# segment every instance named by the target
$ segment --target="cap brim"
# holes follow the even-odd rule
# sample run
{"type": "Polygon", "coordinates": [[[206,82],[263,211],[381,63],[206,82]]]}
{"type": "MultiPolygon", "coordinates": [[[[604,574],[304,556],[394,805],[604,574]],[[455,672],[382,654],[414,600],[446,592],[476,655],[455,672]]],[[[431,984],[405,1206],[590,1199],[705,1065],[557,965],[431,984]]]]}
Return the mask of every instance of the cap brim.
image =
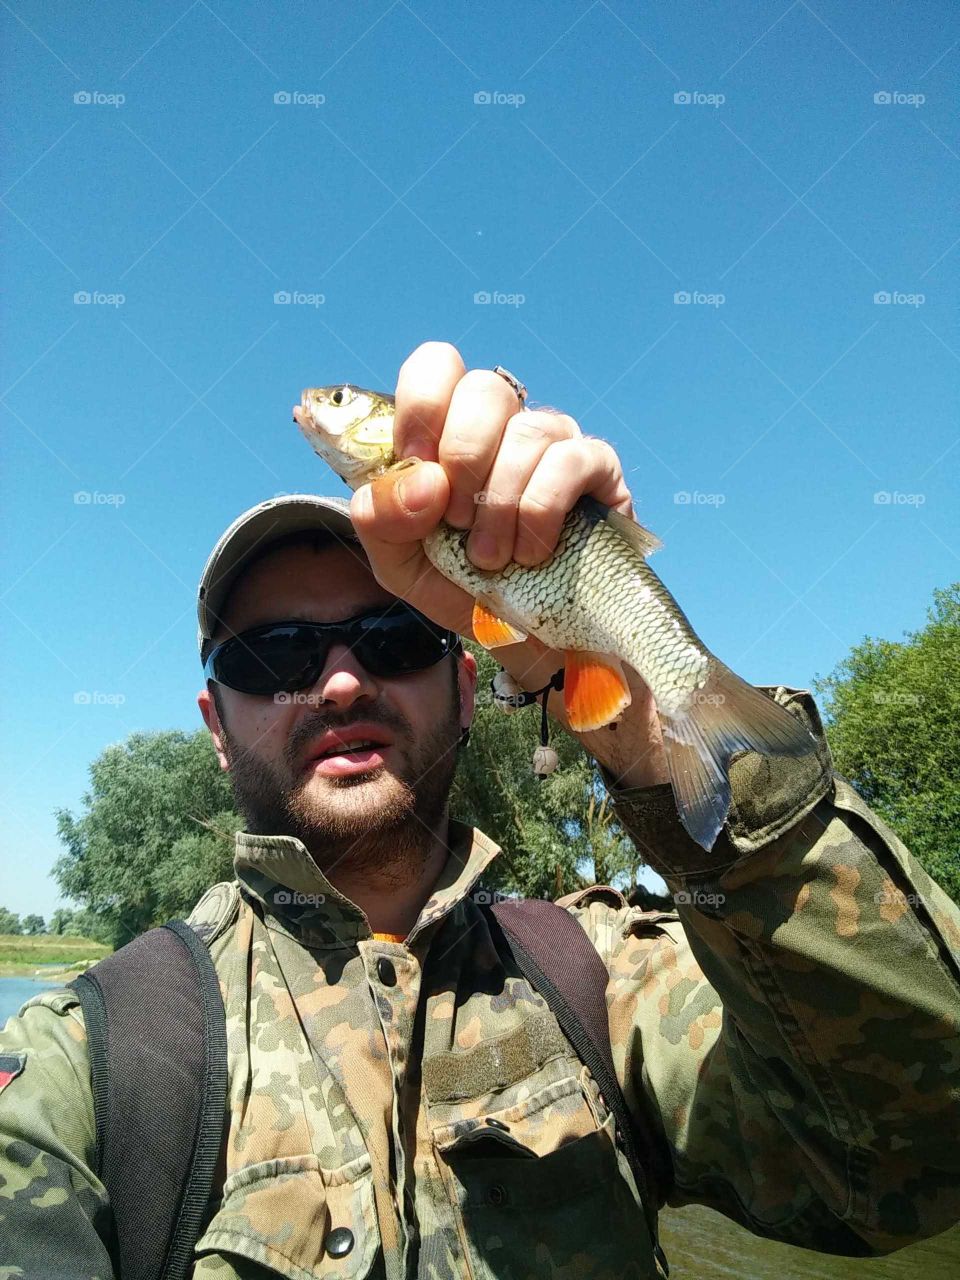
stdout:
{"type": "Polygon", "coordinates": [[[254,555],[279,538],[291,533],[310,530],[327,530],[356,548],[358,539],[349,516],[349,500],[342,498],[300,494],[286,494],[266,501],[242,513],[223,534],[208,558],[198,589],[198,642],[202,653],[204,641],[210,640],[216,630],[228,595],[237,576],[254,555]]]}

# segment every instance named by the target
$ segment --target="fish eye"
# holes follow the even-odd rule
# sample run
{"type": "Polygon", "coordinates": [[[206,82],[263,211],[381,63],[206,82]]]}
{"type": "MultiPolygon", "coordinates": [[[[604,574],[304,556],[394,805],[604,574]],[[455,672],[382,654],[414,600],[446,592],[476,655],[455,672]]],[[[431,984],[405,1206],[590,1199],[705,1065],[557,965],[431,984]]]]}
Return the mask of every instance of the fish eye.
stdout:
{"type": "Polygon", "coordinates": [[[353,397],[349,387],[345,386],[337,389],[332,395],[331,400],[332,404],[339,407],[350,402],[353,397]]]}

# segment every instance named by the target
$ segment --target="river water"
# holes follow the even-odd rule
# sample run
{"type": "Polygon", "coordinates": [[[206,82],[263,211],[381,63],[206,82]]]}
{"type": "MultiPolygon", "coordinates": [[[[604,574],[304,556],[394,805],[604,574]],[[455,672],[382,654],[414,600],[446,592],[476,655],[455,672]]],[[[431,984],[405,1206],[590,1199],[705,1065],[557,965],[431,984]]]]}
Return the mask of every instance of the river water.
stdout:
{"type": "Polygon", "coordinates": [[[5,1023],[6,1019],[17,1013],[22,1004],[44,989],[57,984],[39,980],[15,977],[0,977],[0,1028],[5,1023]]]}
{"type": "MultiPolygon", "coordinates": [[[[695,1207],[667,1211],[661,1216],[662,1241],[670,1264],[672,1280],[817,1280],[956,1280],[960,1275],[960,1228],[881,1259],[842,1259],[761,1240],[709,1209],[695,1207]]],[[[51,983],[18,978],[0,978],[0,1026],[27,1000],[51,983]]]]}

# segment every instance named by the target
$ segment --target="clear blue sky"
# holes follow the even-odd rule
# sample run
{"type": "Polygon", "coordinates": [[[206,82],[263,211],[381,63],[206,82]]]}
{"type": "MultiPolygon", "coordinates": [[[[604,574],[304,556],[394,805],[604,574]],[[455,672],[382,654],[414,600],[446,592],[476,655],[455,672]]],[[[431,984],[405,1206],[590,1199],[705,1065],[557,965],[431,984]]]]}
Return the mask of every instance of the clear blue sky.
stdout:
{"type": "Polygon", "coordinates": [[[620,449],[641,518],[665,539],[655,565],[708,644],[748,679],[810,685],[866,634],[894,638],[922,624],[933,589],[960,578],[956,201],[960,168],[956,107],[960,12],[946,0],[630,4],[623,0],[523,4],[446,2],[58,4],[48,0],[2,0],[8,145],[1,215],[7,247],[3,394],[2,904],[47,915],[57,905],[55,807],[78,809],[92,758],[133,731],[197,726],[194,590],[207,550],[239,510],[280,491],[342,492],[289,420],[302,386],[345,379],[390,390],[403,357],[423,339],[453,340],[472,366],[502,362],[525,378],[534,399],[563,408],[620,449]],[[276,304],[277,292],[325,299],[276,304]],[[513,301],[474,302],[484,291],[513,301]]]}

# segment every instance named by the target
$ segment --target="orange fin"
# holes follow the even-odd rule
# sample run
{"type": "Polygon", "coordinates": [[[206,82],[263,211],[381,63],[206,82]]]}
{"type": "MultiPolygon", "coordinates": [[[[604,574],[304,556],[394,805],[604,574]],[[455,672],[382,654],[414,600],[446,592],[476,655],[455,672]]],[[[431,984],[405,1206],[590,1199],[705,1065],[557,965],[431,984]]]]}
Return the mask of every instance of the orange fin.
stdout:
{"type": "Polygon", "coordinates": [[[474,604],[472,619],[472,627],[476,641],[487,650],[526,640],[526,634],[498,616],[477,599],[474,604]]]}
{"type": "Polygon", "coordinates": [[[576,732],[586,732],[598,729],[616,720],[632,700],[621,662],[613,656],[592,651],[566,651],[563,693],[565,710],[571,729],[576,732]]]}

